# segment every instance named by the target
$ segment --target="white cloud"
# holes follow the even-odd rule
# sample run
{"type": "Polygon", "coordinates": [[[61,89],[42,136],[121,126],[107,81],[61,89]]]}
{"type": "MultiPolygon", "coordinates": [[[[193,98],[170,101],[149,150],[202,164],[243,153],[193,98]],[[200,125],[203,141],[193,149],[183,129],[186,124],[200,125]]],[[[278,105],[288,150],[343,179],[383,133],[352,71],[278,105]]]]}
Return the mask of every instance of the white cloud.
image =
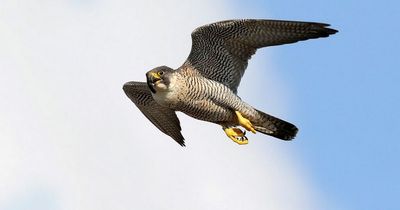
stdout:
{"type": "Polygon", "coordinates": [[[0,104],[0,162],[0,208],[19,209],[97,209],[305,209],[319,209],[318,197],[305,175],[283,148],[286,144],[261,135],[250,136],[250,145],[238,146],[227,139],[220,127],[179,115],[188,147],[182,148],[155,128],[126,97],[122,90],[122,83],[131,80],[144,80],[144,72],[156,66],[165,64],[176,68],[184,61],[190,49],[190,33],[197,26],[218,20],[232,18],[227,3],[210,1],[193,2],[163,1],[62,1],[21,2],[3,1],[0,10],[0,67],[2,74],[0,78],[0,94],[3,98],[0,104]]]}

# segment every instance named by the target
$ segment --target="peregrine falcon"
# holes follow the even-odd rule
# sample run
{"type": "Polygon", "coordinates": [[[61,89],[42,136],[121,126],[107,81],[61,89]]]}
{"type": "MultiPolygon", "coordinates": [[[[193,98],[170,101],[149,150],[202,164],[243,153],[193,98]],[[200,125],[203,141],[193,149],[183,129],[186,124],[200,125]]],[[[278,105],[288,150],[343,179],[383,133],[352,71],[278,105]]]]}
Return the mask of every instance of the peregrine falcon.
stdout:
{"type": "Polygon", "coordinates": [[[260,20],[249,19],[245,20],[230,20],[218,22],[202,26],[194,30],[191,35],[192,39],[192,48],[187,60],[180,67],[175,70],[166,66],[161,66],[151,70],[146,73],[147,82],[138,82],[134,81],[125,83],[123,87],[124,92],[148,119],[160,130],[171,137],[182,146],[186,146],[181,131],[180,122],[175,112],[179,111],[197,119],[221,125],[223,130],[230,139],[240,145],[247,144],[246,130],[254,133],[258,132],[269,135],[282,140],[291,140],[295,137],[298,130],[294,125],[258,110],[245,102],[237,94],[237,90],[250,58],[260,48],[291,43],[304,40],[325,37],[335,34],[337,30],[328,28],[329,24],[309,22],[274,20],[260,20]],[[245,130],[241,130],[238,126],[242,126],[245,130]]]}

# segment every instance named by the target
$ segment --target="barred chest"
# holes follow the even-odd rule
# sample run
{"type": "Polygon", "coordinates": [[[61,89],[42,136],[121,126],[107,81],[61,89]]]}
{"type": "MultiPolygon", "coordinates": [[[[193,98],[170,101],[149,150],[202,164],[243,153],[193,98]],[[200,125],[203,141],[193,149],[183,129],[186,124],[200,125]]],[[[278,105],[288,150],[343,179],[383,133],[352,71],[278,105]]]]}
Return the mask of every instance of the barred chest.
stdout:
{"type": "Polygon", "coordinates": [[[175,107],[177,103],[176,98],[177,100],[176,94],[173,92],[165,91],[161,92],[159,91],[152,95],[155,101],[162,106],[169,107],[169,108],[173,108],[175,107]]]}

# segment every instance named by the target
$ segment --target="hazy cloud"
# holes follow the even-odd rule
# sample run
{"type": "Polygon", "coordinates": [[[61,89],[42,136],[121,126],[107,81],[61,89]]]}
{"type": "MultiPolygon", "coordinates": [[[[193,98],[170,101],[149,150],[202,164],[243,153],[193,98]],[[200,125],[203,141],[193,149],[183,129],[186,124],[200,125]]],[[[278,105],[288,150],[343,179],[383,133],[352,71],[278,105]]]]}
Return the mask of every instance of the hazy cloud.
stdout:
{"type": "Polygon", "coordinates": [[[233,17],[226,2],[203,1],[199,2],[159,1],[93,1],[51,1],[31,2],[3,1],[0,10],[0,72],[0,94],[2,98],[0,105],[0,207],[11,209],[96,209],[283,209],[318,209],[319,199],[306,177],[292,157],[281,148],[288,144],[260,135],[250,135],[250,145],[238,146],[228,139],[219,126],[195,120],[179,114],[188,146],[184,149],[155,128],[126,97],[122,90],[122,83],[131,80],[144,80],[144,73],[153,67],[165,64],[175,68],[182,64],[189,52],[191,43],[190,34],[195,27],[214,21],[233,17]]]}

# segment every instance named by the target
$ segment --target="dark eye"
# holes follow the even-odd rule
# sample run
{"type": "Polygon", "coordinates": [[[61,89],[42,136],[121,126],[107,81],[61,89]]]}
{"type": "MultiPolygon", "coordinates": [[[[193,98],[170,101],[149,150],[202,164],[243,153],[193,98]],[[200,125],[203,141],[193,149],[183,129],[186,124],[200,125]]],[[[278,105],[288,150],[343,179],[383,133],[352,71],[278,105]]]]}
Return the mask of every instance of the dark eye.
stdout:
{"type": "Polygon", "coordinates": [[[158,74],[160,76],[161,76],[165,73],[163,71],[159,71],[158,74]]]}

